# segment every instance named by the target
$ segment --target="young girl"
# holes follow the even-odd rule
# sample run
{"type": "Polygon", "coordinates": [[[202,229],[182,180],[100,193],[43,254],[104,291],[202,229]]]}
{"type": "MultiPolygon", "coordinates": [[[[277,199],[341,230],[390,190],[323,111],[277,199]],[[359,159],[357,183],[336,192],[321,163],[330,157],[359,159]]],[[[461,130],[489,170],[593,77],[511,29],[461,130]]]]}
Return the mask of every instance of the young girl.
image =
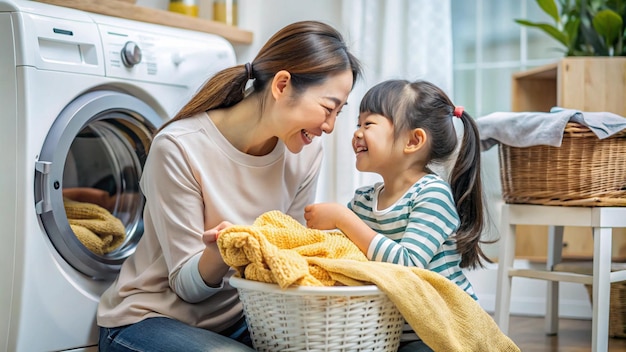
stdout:
{"type": "MultiPolygon", "coordinates": [[[[372,260],[424,268],[437,272],[453,281],[476,300],[476,294],[461,268],[474,268],[482,265],[481,260],[490,261],[479,246],[484,221],[480,172],[480,141],[475,121],[460,107],[456,107],[441,89],[426,81],[389,80],[378,84],[368,91],[361,102],[357,128],[352,138],[352,146],[356,155],[356,168],[363,172],[373,172],[382,176],[383,182],[357,189],[347,208],[339,204],[325,203],[309,205],[304,209],[308,227],[324,230],[339,228],[372,260]],[[428,167],[436,162],[445,162],[454,152],[458,143],[453,121],[460,118],[464,127],[462,143],[448,183],[428,167]]],[[[418,341],[400,351],[430,350],[418,341]]],[[[418,338],[405,333],[402,337],[404,341],[418,338]]]]}

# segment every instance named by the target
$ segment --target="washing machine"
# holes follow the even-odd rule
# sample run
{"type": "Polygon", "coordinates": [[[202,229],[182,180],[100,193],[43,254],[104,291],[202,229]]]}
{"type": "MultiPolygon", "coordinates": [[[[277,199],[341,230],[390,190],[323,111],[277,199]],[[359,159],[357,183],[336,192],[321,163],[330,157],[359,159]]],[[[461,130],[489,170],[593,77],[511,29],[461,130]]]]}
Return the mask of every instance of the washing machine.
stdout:
{"type": "Polygon", "coordinates": [[[224,38],[215,35],[115,18],[32,1],[0,0],[0,166],[0,351],[62,351],[97,350],[96,308],[101,294],[111,283],[125,259],[132,254],[143,231],[142,220],[143,199],[138,184],[153,135],[162,123],[173,116],[209,77],[219,70],[236,64],[234,49],[224,38]],[[74,224],[82,216],[97,223],[115,222],[117,231],[112,234],[83,223],[74,224]],[[95,213],[69,211],[68,204],[95,205],[95,213]],[[95,244],[88,239],[97,236],[95,244]],[[85,228],[88,235],[80,235],[85,228]]]}

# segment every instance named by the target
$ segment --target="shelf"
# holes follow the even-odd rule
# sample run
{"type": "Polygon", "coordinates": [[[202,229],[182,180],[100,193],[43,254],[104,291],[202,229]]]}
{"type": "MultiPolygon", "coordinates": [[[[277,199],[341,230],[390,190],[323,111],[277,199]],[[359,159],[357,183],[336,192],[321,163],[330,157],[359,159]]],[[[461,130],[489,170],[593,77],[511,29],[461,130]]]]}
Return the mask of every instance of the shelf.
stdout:
{"type": "Polygon", "coordinates": [[[119,0],[35,0],[40,2],[111,16],[144,22],[174,27],[215,34],[222,36],[233,44],[251,44],[253,37],[252,32],[247,31],[221,23],[193,17],[172,12],[134,5],[135,3],[119,0]]]}
{"type": "Polygon", "coordinates": [[[556,105],[557,97],[557,75],[558,63],[554,63],[513,74],[512,87],[512,111],[541,111],[546,112],[556,105]]]}
{"type": "Polygon", "coordinates": [[[623,98],[626,94],[626,86],[624,79],[626,75],[626,57],[566,57],[554,63],[513,74],[512,87],[512,111],[549,111],[551,107],[557,106],[585,111],[606,111],[625,116],[626,108],[626,102],[623,98]]]}
{"type": "Polygon", "coordinates": [[[553,63],[516,73],[513,74],[513,80],[526,79],[556,79],[557,75],[558,62],[553,63]]]}

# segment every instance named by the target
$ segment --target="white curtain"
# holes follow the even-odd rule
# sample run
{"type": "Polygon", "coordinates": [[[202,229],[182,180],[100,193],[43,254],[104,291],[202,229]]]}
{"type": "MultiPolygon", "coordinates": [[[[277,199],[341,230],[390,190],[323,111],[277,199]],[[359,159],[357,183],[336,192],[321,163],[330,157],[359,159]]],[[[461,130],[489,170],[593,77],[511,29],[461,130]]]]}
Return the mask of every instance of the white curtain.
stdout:
{"type": "Polygon", "coordinates": [[[428,80],[442,88],[448,94],[452,94],[452,38],[450,0],[343,0],[342,5],[343,24],[345,38],[351,50],[360,60],[364,69],[364,76],[351,93],[348,103],[337,120],[334,133],[325,137],[325,160],[318,188],[317,201],[333,201],[344,203],[350,200],[356,188],[379,180],[378,175],[362,173],[355,169],[355,159],[351,146],[351,139],[356,126],[360,100],[368,88],[386,79],[397,78],[410,80],[421,79],[428,80]]]}

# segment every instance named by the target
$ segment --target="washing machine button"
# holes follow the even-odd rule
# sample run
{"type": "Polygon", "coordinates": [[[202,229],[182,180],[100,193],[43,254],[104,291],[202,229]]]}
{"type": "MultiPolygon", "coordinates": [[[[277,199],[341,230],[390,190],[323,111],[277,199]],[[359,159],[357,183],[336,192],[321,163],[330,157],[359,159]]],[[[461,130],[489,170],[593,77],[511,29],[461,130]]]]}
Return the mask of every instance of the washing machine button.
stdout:
{"type": "Polygon", "coordinates": [[[121,57],[123,64],[127,67],[132,67],[140,63],[142,58],[142,52],[140,48],[134,41],[129,41],[125,43],[123,48],[121,52],[121,57]]]}

